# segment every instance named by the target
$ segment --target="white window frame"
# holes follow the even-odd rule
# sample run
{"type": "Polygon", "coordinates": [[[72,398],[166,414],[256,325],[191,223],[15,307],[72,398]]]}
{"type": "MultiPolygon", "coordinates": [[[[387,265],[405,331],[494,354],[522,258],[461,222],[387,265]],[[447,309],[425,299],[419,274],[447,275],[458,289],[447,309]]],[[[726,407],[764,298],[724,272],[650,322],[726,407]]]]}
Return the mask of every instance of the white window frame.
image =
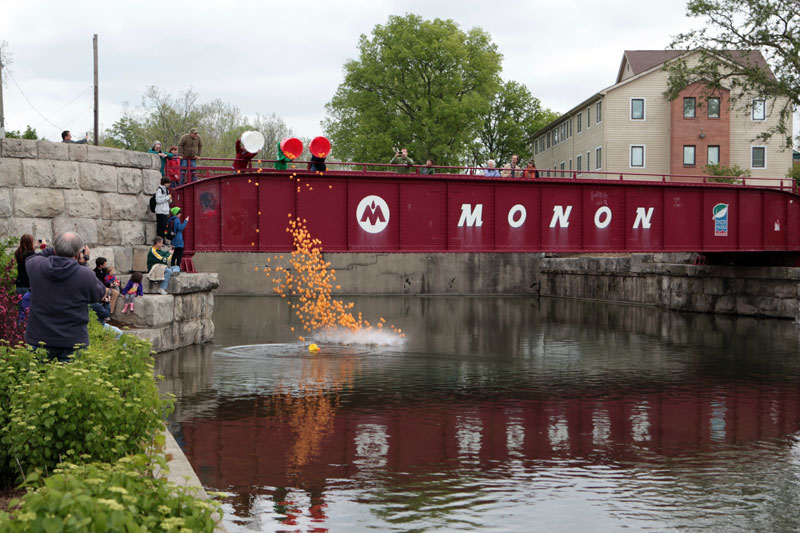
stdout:
{"type": "Polygon", "coordinates": [[[583,172],[582,165],[582,154],[581,156],[580,154],[576,156],[576,171],[580,173],[581,172],[583,172]]]}
{"type": "Polygon", "coordinates": [[[684,119],[697,119],[697,97],[683,97],[683,111],[682,109],[684,119]],[[694,102],[693,111],[692,109],[693,113],[690,117],[686,115],[686,103],[688,99],[694,102]]]}
{"type": "Polygon", "coordinates": [[[588,106],[586,110],[587,118],[587,129],[591,128],[591,106],[592,105],[588,106]]]}
{"type": "Polygon", "coordinates": [[[572,137],[573,135],[573,121],[571,116],[569,119],[568,125],[569,123],[569,137],[572,137]]]}
{"type": "Polygon", "coordinates": [[[711,165],[713,164],[718,165],[720,164],[721,154],[721,146],[719,145],[708,145],[707,148],[707,156],[706,163],[707,165],[711,165]],[[712,148],[716,148],[717,152],[717,162],[715,163],[711,163],[710,158],[710,151],[712,148]]]}
{"type": "Polygon", "coordinates": [[[766,99],[756,98],[758,99],[753,99],[751,104],[752,106],[751,116],[751,120],[755,122],[762,122],[766,120],[767,113],[766,110],[766,99]],[[755,102],[761,102],[762,104],[763,118],[756,118],[755,107],[755,102]]]}
{"type": "Polygon", "coordinates": [[[646,145],[642,144],[630,144],[629,147],[629,168],[634,169],[646,169],[646,145]],[[631,163],[633,163],[633,148],[642,148],[642,166],[635,166],[631,163]]]}
{"type": "Polygon", "coordinates": [[[750,168],[756,170],[762,170],[767,169],[767,151],[765,145],[751,145],[751,157],[750,168]],[[758,148],[763,149],[764,153],[764,165],[759,167],[754,166],[754,150],[758,148]]]}
{"type": "Polygon", "coordinates": [[[602,148],[603,147],[599,146],[595,148],[595,170],[602,170],[602,148]]]}
{"type": "Polygon", "coordinates": [[[683,145],[682,155],[683,154],[682,160],[684,167],[697,167],[697,145],[683,145]],[[687,164],[686,160],[687,148],[692,148],[692,162],[687,164]]]}
{"type": "Polygon", "coordinates": [[[582,132],[582,118],[583,114],[582,112],[578,112],[576,116],[577,118],[577,134],[581,134],[582,132]]]}
{"type": "Polygon", "coordinates": [[[588,173],[591,169],[590,167],[591,163],[591,158],[590,156],[591,152],[589,151],[587,151],[586,156],[586,169],[588,173]]]}
{"type": "MultiPolygon", "coordinates": [[[[629,100],[629,113],[628,113],[630,121],[646,121],[646,98],[642,97],[631,97],[629,100]],[[642,119],[637,118],[633,118],[633,111],[632,104],[634,100],[642,100],[642,119]]],[[[638,144],[634,146],[639,146],[638,144]]]]}
{"type": "Polygon", "coordinates": [[[721,119],[721,97],[708,97],[706,103],[706,119],[721,119]],[[710,116],[710,100],[717,100],[718,104],[717,105],[717,116],[710,116]]]}
{"type": "Polygon", "coordinates": [[[568,160],[569,166],[569,170],[572,171],[573,169],[573,161],[571,158],[568,160]]]}
{"type": "Polygon", "coordinates": [[[596,104],[596,110],[595,108],[596,116],[596,122],[597,124],[602,123],[602,100],[599,100],[596,104]]]}

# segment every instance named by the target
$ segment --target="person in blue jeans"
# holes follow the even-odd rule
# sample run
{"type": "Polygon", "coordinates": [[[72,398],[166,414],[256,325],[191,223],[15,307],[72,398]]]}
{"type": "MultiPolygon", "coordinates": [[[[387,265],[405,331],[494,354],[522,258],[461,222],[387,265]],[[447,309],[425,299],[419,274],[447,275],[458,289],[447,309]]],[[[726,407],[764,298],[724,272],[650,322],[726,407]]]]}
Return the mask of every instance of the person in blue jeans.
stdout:
{"type": "Polygon", "coordinates": [[[202,148],[202,140],[199,135],[197,128],[191,128],[189,132],[183,135],[178,142],[178,154],[180,158],[180,165],[181,169],[179,185],[193,182],[196,176],[197,158],[201,156],[202,148]],[[187,168],[191,166],[191,171],[187,168]]]}
{"type": "Polygon", "coordinates": [[[148,254],[147,263],[148,272],[147,276],[150,281],[160,281],[159,293],[163,295],[167,295],[167,289],[169,281],[172,275],[178,275],[181,269],[177,266],[169,266],[169,261],[173,251],[172,247],[168,252],[162,250],[164,242],[163,237],[154,237],[153,244],[148,254]]]}
{"type": "Polygon", "coordinates": [[[167,223],[168,230],[172,230],[175,234],[171,241],[171,245],[174,249],[170,264],[172,266],[180,266],[184,248],[184,241],[183,232],[188,224],[189,216],[182,223],[180,217],[181,207],[173,207],[170,211],[172,215],[167,223]]]}

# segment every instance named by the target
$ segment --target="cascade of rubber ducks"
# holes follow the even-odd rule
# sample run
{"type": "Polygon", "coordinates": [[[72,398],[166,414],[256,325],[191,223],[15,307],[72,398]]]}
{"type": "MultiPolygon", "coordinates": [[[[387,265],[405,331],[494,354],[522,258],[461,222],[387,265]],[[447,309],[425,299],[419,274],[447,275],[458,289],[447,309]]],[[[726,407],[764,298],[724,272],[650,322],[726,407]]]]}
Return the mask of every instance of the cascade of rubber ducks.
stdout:
{"type": "MultiPolygon", "coordinates": [[[[336,285],[335,269],[331,269],[331,263],[324,260],[322,253],[321,241],[313,237],[306,226],[306,219],[294,218],[290,212],[286,231],[292,234],[294,250],[288,258],[289,267],[279,266],[271,267],[272,260],[280,261],[284,259],[283,255],[267,258],[267,264],[262,270],[273,282],[273,289],[280,297],[288,299],[288,304],[300,321],[305,332],[311,332],[340,327],[354,331],[382,330],[386,325],[386,320],[382,317],[373,325],[360,314],[351,312],[355,304],[332,298],[333,291],[342,289],[340,285],[336,285]]],[[[388,328],[400,336],[405,336],[401,329],[389,324],[388,328]]],[[[306,340],[304,335],[298,335],[300,341],[306,340]]]]}

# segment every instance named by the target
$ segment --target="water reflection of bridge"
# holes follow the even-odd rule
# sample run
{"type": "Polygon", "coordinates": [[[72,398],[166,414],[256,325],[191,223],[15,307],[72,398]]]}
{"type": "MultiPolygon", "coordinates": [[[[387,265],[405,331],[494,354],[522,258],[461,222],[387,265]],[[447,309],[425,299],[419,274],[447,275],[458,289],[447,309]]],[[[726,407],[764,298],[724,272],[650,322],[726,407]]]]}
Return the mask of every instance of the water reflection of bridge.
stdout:
{"type": "MultiPolygon", "coordinates": [[[[273,403],[263,398],[224,401],[204,417],[185,420],[180,425],[186,445],[185,452],[205,485],[218,488],[299,486],[319,499],[328,480],[355,477],[383,472],[439,472],[466,462],[474,467],[491,468],[511,460],[546,461],[567,459],[590,464],[606,464],[610,461],[641,460],[652,454],[673,455],[779,437],[800,429],[800,382],[717,383],[710,391],[683,386],[661,391],[621,391],[611,398],[573,396],[523,399],[505,398],[441,403],[444,398],[421,397],[417,403],[373,405],[343,403],[337,411],[338,395],[321,394],[314,399],[318,407],[326,404],[331,413],[323,424],[298,431],[288,418],[277,417],[273,403]],[[301,465],[292,461],[298,447],[309,448],[306,438],[320,441],[311,454],[306,453],[301,465]]],[[[308,397],[282,407],[308,417],[308,397]]]]}
{"type": "MultiPolygon", "coordinates": [[[[667,313],[651,308],[612,306],[579,302],[511,298],[482,302],[465,298],[361,298],[357,309],[402,325],[413,341],[404,354],[391,357],[348,355],[325,357],[212,356],[207,352],[190,365],[167,359],[156,370],[181,398],[172,426],[204,485],[237,492],[231,500],[239,516],[251,516],[252,493],[273,493],[263,487],[298,487],[306,490],[318,505],[330,480],[376,478],[380,473],[437,473],[460,468],[491,469],[514,463],[527,470],[550,461],[598,465],[719,451],[738,445],[786,436],[800,430],[800,383],[794,357],[764,356],[763,338],[789,338],[779,349],[795,353],[797,342],[792,323],[690,314],[667,313]],[[288,394],[275,383],[277,374],[296,393],[288,394]],[[596,356],[605,344],[616,346],[616,352],[596,356]],[[413,365],[402,364],[416,357],[413,365]]],[[[264,342],[264,328],[258,328],[258,320],[286,315],[278,298],[220,298],[218,331],[226,331],[225,319],[235,323],[237,344],[264,342]]],[[[290,338],[289,319],[269,322],[269,337],[290,338]]],[[[394,485],[409,477],[398,475],[394,485]]]]}

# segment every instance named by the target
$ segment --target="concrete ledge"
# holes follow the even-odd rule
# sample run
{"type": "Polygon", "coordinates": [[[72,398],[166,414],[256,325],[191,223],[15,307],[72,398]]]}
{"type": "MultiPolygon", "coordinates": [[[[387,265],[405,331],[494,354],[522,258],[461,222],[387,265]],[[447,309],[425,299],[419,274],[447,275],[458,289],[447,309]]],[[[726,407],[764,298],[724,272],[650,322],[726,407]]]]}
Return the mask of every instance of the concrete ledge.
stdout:
{"type": "MultiPolygon", "coordinates": [[[[182,450],[170,432],[165,429],[163,433],[165,437],[165,443],[164,452],[167,458],[167,465],[169,470],[165,471],[157,466],[154,470],[153,474],[155,478],[164,478],[168,481],[178,486],[191,488],[195,489],[197,497],[204,500],[210,499],[202,484],[182,450]]],[[[214,532],[224,532],[226,531],[222,524],[222,518],[221,513],[217,515],[217,525],[214,532]]]]}
{"type": "Polygon", "coordinates": [[[201,344],[213,341],[215,329],[213,321],[209,318],[182,322],[178,322],[168,325],[146,328],[128,329],[124,332],[152,342],[152,350],[158,353],[196,344],[201,344]]]}

